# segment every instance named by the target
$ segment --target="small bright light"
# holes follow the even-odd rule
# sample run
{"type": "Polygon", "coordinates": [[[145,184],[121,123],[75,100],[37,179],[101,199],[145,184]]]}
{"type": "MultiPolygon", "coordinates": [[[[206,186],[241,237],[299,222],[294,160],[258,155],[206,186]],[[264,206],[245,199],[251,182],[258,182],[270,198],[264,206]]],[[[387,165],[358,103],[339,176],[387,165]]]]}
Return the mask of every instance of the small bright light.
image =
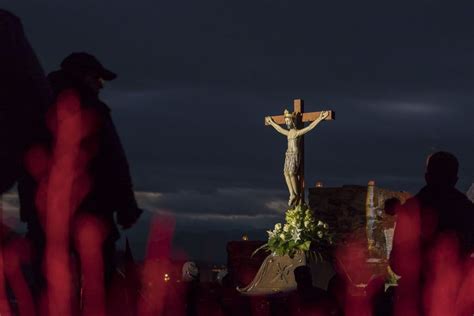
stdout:
{"type": "Polygon", "coordinates": [[[170,277],[169,274],[166,273],[164,276],[164,281],[166,282],[170,281],[170,277]]]}
{"type": "Polygon", "coordinates": [[[243,241],[248,241],[248,236],[247,235],[243,235],[242,238],[243,241]]]}

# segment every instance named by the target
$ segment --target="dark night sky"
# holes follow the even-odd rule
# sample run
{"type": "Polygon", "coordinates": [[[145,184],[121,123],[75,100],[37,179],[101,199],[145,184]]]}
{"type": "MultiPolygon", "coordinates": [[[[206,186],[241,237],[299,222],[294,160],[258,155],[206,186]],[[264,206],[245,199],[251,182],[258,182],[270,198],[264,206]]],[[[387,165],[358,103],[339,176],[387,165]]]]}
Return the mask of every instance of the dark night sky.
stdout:
{"type": "Polygon", "coordinates": [[[285,139],[263,123],[264,115],[279,114],[286,107],[292,107],[292,98],[304,98],[307,111],[334,109],[337,113],[337,121],[323,123],[306,138],[306,179],[310,185],[321,179],[326,185],[363,184],[374,178],[381,187],[414,192],[423,184],[424,159],[434,150],[452,151],[459,158],[461,166],[458,188],[465,192],[474,180],[473,124],[474,44],[474,1],[322,1],[242,0],[238,1],[204,0],[146,1],[92,0],[70,1],[58,0],[0,1],[0,5],[21,17],[28,36],[47,72],[54,70],[65,56],[73,51],[87,51],[96,55],[105,65],[118,73],[120,77],[104,90],[103,97],[111,107],[129,159],[137,191],[160,192],[156,194],[142,193],[140,200],[149,209],[168,209],[183,218],[221,223],[256,223],[263,218],[270,219],[263,226],[281,216],[282,204],[286,198],[282,170],[285,139]]]}

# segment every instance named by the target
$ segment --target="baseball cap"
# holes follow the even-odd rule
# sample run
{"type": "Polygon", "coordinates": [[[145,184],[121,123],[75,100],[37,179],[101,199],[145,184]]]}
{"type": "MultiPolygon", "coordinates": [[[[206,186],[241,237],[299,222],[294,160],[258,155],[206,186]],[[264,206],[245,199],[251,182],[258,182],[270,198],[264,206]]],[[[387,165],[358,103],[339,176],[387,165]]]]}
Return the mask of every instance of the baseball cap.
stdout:
{"type": "Polygon", "coordinates": [[[90,71],[94,71],[98,73],[103,80],[109,81],[114,80],[117,76],[115,73],[107,69],[99,62],[97,58],[90,54],[83,52],[75,52],[66,57],[61,63],[61,69],[67,72],[74,74],[78,74],[82,75],[90,71]]]}

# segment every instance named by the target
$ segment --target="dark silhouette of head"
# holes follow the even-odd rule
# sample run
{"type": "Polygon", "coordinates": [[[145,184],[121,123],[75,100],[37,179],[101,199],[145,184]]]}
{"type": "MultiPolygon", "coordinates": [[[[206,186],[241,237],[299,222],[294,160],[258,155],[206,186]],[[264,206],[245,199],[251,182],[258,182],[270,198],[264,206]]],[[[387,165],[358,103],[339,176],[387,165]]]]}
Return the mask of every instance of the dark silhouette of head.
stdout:
{"type": "Polygon", "coordinates": [[[384,210],[385,214],[393,216],[396,214],[396,208],[401,205],[401,201],[398,198],[394,197],[386,200],[385,199],[384,206],[384,210]]]}
{"type": "Polygon", "coordinates": [[[427,162],[425,176],[426,183],[430,186],[443,187],[453,187],[456,185],[458,178],[458,172],[459,164],[457,158],[453,154],[446,152],[436,152],[428,157],[427,162]]]}
{"type": "Polygon", "coordinates": [[[61,64],[61,70],[73,77],[77,79],[95,92],[98,93],[103,87],[103,82],[114,80],[117,76],[116,74],[106,68],[99,62],[97,58],[90,54],[83,52],[77,52],[71,54],[64,59],[61,64]]]}
{"type": "Polygon", "coordinates": [[[300,266],[296,268],[295,268],[294,272],[295,280],[297,284],[298,289],[307,289],[312,287],[312,280],[311,271],[309,267],[305,265],[304,266],[300,266]]]}

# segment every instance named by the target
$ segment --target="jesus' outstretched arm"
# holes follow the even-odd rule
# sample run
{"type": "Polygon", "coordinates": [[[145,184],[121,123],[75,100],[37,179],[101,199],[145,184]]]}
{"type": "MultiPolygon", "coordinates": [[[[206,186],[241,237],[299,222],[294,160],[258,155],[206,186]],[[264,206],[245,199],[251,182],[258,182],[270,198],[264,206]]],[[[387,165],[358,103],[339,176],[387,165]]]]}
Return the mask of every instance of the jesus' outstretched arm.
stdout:
{"type": "Polygon", "coordinates": [[[277,124],[274,121],[271,117],[267,117],[266,116],[265,121],[269,124],[278,132],[286,136],[288,136],[288,130],[285,129],[281,127],[277,124]]]}
{"type": "Polygon", "coordinates": [[[322,121],[326,119],[329,115],[329,111],[321,111],[320,114],[319,118],[312,122],[308,126],[297,131],[297,136],[301,136],[305,134],[313,129],[322,121]]]}

